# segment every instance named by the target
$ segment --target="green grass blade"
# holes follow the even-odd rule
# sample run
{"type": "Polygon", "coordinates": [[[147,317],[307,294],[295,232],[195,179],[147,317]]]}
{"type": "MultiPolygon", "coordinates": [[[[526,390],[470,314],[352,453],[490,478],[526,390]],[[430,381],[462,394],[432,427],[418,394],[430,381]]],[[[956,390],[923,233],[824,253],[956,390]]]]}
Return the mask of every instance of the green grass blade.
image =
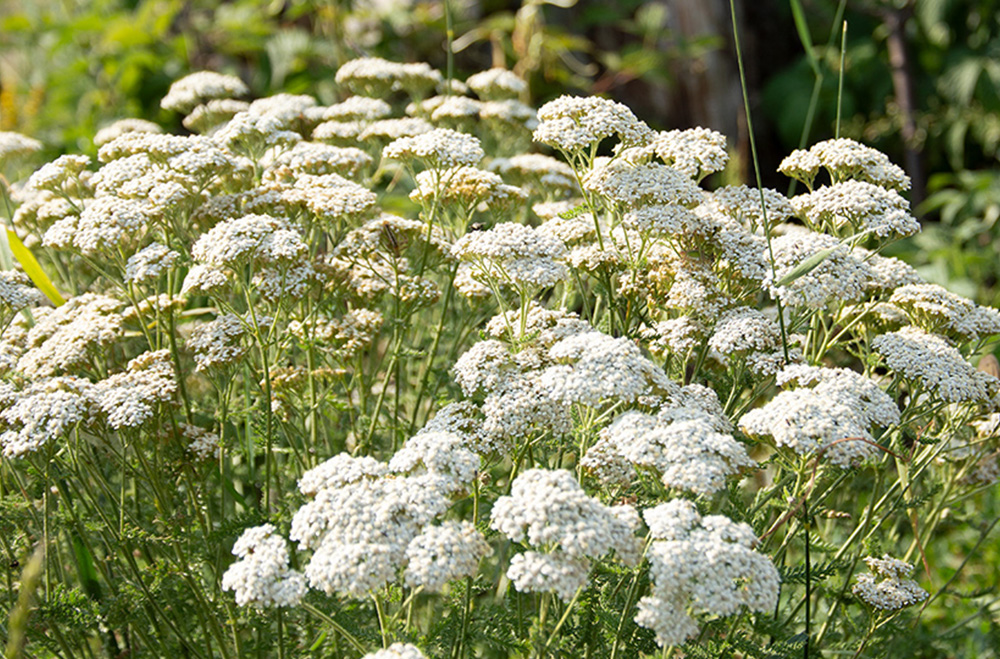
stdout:
{"type": "Polygon", "coordinates": [[[823,263],[840,245],[821,250],[801,262],[777,282],[777,286],[785,286],[791,283],[797,279],[807,274],[823,263]]]}
{"type": "Polygon", "coordinates": [[[810,66],[817,77],[822,77],[819,62],[814,52],[814,47],[800,0],[790,0],[790,4],[796,29],[800,40],[805,50],[808,61],[810,66]]]}
{"type": "Polygon", "coordinates": [[[28,276],[36,286],[57,307],[65,303],[66,301],[46,274],[31,252],[11,229],[6,229],[7,242],[13,255],[21,265],[28,276]]]}

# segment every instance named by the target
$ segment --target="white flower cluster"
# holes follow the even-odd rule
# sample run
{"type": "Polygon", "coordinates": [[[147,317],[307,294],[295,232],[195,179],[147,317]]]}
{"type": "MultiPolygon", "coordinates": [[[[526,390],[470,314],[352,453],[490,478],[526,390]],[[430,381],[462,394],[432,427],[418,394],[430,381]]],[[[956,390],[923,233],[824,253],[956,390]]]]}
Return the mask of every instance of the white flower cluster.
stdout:
{"type": "Polygon", "coordinates": [[[416,179],[417,187],[410,195],[411,199],[425,205],[434,203],[454,205],[465,209],[469,213],[481,204],[490,209],[502,209],[525,199],[526,195],[517,187],[505,184],[500,176],[492,172],[468,166],[464,166],[443,171],[429,170],[418,173],[416,179]]]}
{"type": "Polygon", "coordinates": [[[550,397],[569,405],[578,404],[596,407],[606,401],[634,402],[644,396],[668,395],[676,391],[677,387],[668,377],[664,371],[644,356],[636,344],[625,337],[615,338],[591,329],[577,332],[558,341],[549,350],[548,357],[559,363],[546,369],[541,376],[543,385],[549,392],[550,397]]]}
{"type": "Polygon", "coordinates": [[[153,417],[158,404],[171,401],[177,388],[174,369],[169,350],[161,350],[142,354],[129,362],[125,372],[113,375],[97,383],[92,390],[98,405],[107,418],[108,423],[115,429],[138,427],[153,417]]]}
{"type": "Polygon", "coordinates": [[[717,353],[722,363],[727,364],[731,358],[745,357],[753,353],[769,353],[781,348],[781,337],[778,323],[753,307],[737,307],[724,312],[715,326],[707,346],[717,353]]]}
{"type": "MultiPolygon", "coordinates": [[[[654,470],[660,477],[664,486],[692,492],[699,495],[708,495],[725,488],[727,478],[756,465],[744,448],[725,428],[730,424],[721,413],[721,408],[716,397],[714,402],[720,413],[713,413],[700,406],[664,406],[657,416],[639,411],[630,411],[620,415],[600,433],[601,438],[631,464],[654,470]]],[[[706,390],[714,399],[714,391],[706,390]]]]}
{"type": "Polygon", "coordinates": [[[874,277],[866,262],[831,235],[810,231],[801,227],[786,225],[786,233],[771,240],[775,263],[774,278],[769,269],[764,280],[771,293],[787,305],[795,307],[802,306],[813,309],[823,308],[832,301],[852,301],[862,299],[874,277]],[[814,268],[791,281],[781,285],[776,285],[809,258],[822,258],[821,262],[814,268]]]}
{"type": "Polygon", "coordinates": [[[465,127],[474,128],[476,120],[479,116],[482,103],[464,96],[436,96],[417,103],[411,103],[406,109],[407,114],[423,117],[438,125],[449,124],[453,127],[465,127]]]}
{"type": "Polygon", "coordinates": [[[565,162],[540,154],[525,153],[512,156],[508,158],[496,158],[490,161],[489,169],[509,178],[519,185],[527,188],[539,196],[548,197],[562,193],[572,193],[578,189],[573,170],[565,162]]]}
{"type": "Polygon", "coordinates": [[[313,498],[294,514],[290,537],[299,543],[300,549],[313,549],[313,556],[304,571],[310,585],[329,594],[341,593],[360,598],[394,579],[398,569],[411,559],[411,578],[432,590],[451,579],[469,575],[470,566],[479,562],[488,548],[478,532],[446,524],[434,532],[427,529],[433,520],[445,512],[450,504],[449,495],[467,484],[475,475],[480,460],[461,441],[460,437],[444,432],[421,433],[407,441],[388,466],[366,457],[354,458],[342,453],[304,474],[298,486],[301,492],[313,498]],[[462,537],[462,543],[442,552],[441,545],[452,531],[462,537]]]}
{"type": "Polygon", "coordinates": [[[822,228],[838,234],[847,226],[855,233],[869,233],[881,238],[909,236],[920,232],[920,224],[909,212],[909,203],[896,191],[863,181],[849,180],[820,188],[815,191],[794,197],[790,201],[796,215],[804,220],[807,225],[815,229],[822,228]]]}
{"type": "Polygon", "coordinates": [[[384,159],[401,161],[407,163],[421,161],[428,169],[446,169],[463,165],[473,166],[478,164],[485,155],[477,137],[446,128],[439,128],[411,137],[401,137],[388,144],[383,150],[382,155],[384,159]]]}
{"type": "Polygon", "coordinates": [[[865,560],[871,573],[858,575],[856,584],[852,588],[852,593],[867,605],[880,610],[894,612],[927,599],[929,593],[919,586],[916,581],[908,578],[913,569],[912,565],[891,557],[885,553],[882,558],[866,557],[865,560]]]}
{"type": "Polygon", "coordinates": [[[370,167],[373,161],[370,155],[356,147],[342,147],[332,146],[319,142],[300,142],[291,148],[283,151],[267,152],[261,164],[265,168],[264,181],[275,180],[293,182],[302,174],[316,175],[337,174],[353,180],[370,167]]]}
{"type": "Polygon", "coordinates": [[[449,492],[461,491],[474,480],[480,465],[480,459],[474,452],[467,448],[462,436],[448,432],[421,432],[406,441],[400,449],[394,454],[389,462],[389,470],[395,473],[416,476],[426,474],[434,474],[438,479],[437,486],[449,492]]]}
{"type": "Polygon", "coordinates": [[[223,222],[201,236],[192,247],[191,254],[195,261],[219,268],[224,267],[235,268],[252,261],[268,264],[299,259],[308,250],[299,233],[286,219],[263,215],[250,214],[240,218],[223,222]]]}
{"type": "Polygon", "coordinates": [[[663,356],[670,352],[682,356],[687,355],[691,350],[700,345],[705,328],[697,321],[687,314],[676,318],[657,322],[654,326],[642,329],[643,337],[649,340],[649,351],[656,356],[663,356]]]}
{"type": "Polygon", "coordinates": [[[548,288],[569,277],[569,270],[562,262],[566,256],[566,249],[562,242],[526,225],[506,222],[485,231],[474,231],[466,234],[455,243],[452,251],[455,257],[468,264],[468,271],[473,278],[481,283],[493,281],[500,285],[510,285],[520,288],[548,288]]]}
{"type": "Polygon", "coordinates": [[[514,73],[502,68],[492,68],[469,76],[465,84],[483,100],[502,100],[510,98],[515,98],[527,91],[527,83],[514,73]]]}
{"type": "Polygon", "coordinates": [[[977,370],[963,358],[960,352],[943,337],[909,325],[898,331],[877,336],[871,342],[872,349],[884,357],[886,365],[896,373],[920,384],[922,388],[944,401],[956,403],[981,403],[990,400],[1000,385],[996,377],[977,370]]]}
{"type": "Polygon", "coordinates": [[[968,299],[950,292],[938,285],[922,283],[901,286],[893,291],[887,302],[905,311],[912,323],[930,332],[946,333],[959,336],[967,340],[975,341],[1000,333],[1000,311],[990,307],[982,307],[968,299]]]}
{"type": "MultiPolygon", "coordinates": [[[[348,477],[344,475],[337,479],[342,485],[322,489],[294,514],[290,537],[299,543],[300,548],[315,551],[304,570],[310,585],[329,594],[340,593],[361,598],[392,580],[405,560],[407,546],[433,519],[445,512],[449,503],[434,477],[361,477],[352,482],[345,482],[348,477]]],[[[314,481],[306,471],[305,479],[314,481]]]]}
{"type": "Polygon", "coordinates": [[[777,445],[791,447],[798,455],[807,456],[819,452],[833,464],[842,467],[854,466],[877,452],[870,430],[873,426],[887,427],[899,423],[900,415],[895,402],[870,379],[848,369],[832,369],[793,364],[777,375],[777,382],[782,385],[799,384],[799,388],[782,391],[764,406],[746,413],[738,423],[748,435],[772,437],[777,445]]]}
{"type": "Polygon", "coordinates": [[[759,612],[773,611],[779,593],[780,577],[771,559],[752,550],[757,540],[749,524],[736,523],[720,515],[701,516],[692,502],[677,499],[645,511],[644,516],[654,541],[649,550],[650,574],[653,585],[651,595],[640,599],[635,623],[655,631],[659,646],[678,645],[695,636],[700,629],[693,615],[704,614],[729,617],[744,608],[759,612]]]}
{"type": "Polygon", "coordinates": [[[70,216],[54,224],[46,233],[43,239],[43,244],[61,249],[74,248],[87,255],[94,255],[101,252],[109,253],[132,244],[136,238],[144,233],[155,211],[149,202],[106,196],[87,200],[79,216],[70,216]]]}
{"type": "Polygon", "coordinates": [[[810,188],[821,166],[828,171],[835,183],[848,179],[858,179],[879,186],[896,190],[907,190],[910,186],[910,179],[901,168],[891,163],[885,154],[847,138],[838,138],[817,143],[808,150],[796,150],[783,160],[778,171],[807,184],[810,188]]]}
{"type": "Polygon", "coordinates": [[[599,163],[583,177],[582,181],[584,189],[598,194],[611,202],[630,208],[653,204],[678,204],[689,208],[702,202],[702,192],[692,179],[675,169],[659,163],[634,164],[623,158],[617,158],[604,163],[599,163]]]}
{"type": "Polygon", "coordinates": [[[644,236],[663,238],[676,243],[705,246],[705,240],[712,237],[722,228],[713,216],[702,212],[700,208],[693,211],[680,204],[654,204],[643,206],[625,213],[622,219],[621,226],[644,236]]]}
{"type": "Polygon", "coordinates": [[[286,540],[276,533],[276,529],[271,523],[260,526],[246,529],[233,546],[232,553],[240,559],[231,565],[222,576],[222,589],[234,592],[237,604],[241,606],[252,605],[261,608],[276,606],[296,606],[306,593],[305,577],[297,571],[289,568],[290,558],[286,540]]]}
{"type": "Polygon", "coordinates": [[[245,84],[236,76],[221,74],[209,71],[202,71],[190,74],[174,82],[160,104],[165,109],[183,113],[188,113],[197,106],[210,100],[230,98],[247,94],[249,90],[245,84]]]}
{"type": "Polygon", "coordinates": [[[389,647],[364,655],[363,659],[428,659],[415,645],[404,643],[393,643],[389,647]]]}
{"type": "Polygon", "coordinates": [[[127,118],[118,120],[98,130],[93,139],[94,146],[99,148],[125,134],[133,132],[162,134],[162,129],[158,124],[145,120],[133,118],[127,118]]]}
{"type": "Polygon", "coordinates": [[[154,243],[134,254],[127,260],[124,281],[136,284],[156,281],[161,275],[172,267],[180,256],[177,252],[159,243],[154,243]]]}
{"type": "Polygon", "coordinates": [[[24,184],[27,189],[37,191],[44,190],[59,192],[70,179],[78,177],[90,164],[90,158],[82,155],[67,154],[63,155],[44,165],[32,174],[24,184]]]}
{"type": "Polygon", "coordinates": [[[220,453],[220,441],[218,435],[202,428],[185,423],[180,423],[178,426],[184,436],[189,442],[186,448],[196,459],[206,461],[217,460],[220,453]]]}
{"type": "Polygon", "coordinates": [[[292,146],[301,140],[301,136],[296,132],[285,129],[285,123],[277,116],[265,113],[254,112],[252,106],[246,110],[236,114],[213,134],[214,140],[235,152],[256,160],[269,148],[292,146]]]}
{"type": "Polygon", "coordinates": [[[194,328],[187,342],[188,347],[193,351],[196,364],[196,370],[203,371],[220,368],[235,363],[245,354],[247,349],[242,345],[242,340],[247,333],[247,326],[244,320],[234,314],[226,314],[194,328]]]}
{"type": "Polygon", "coordinates": [[[16,391],[8,383],[0,383],[0,427],[3,431],[0,435],[0,447],[5,458],[19,458],[29,453],[38,451],[52,442],[67,436],[78,424],[90,422],[94,415],[91,382],[72,376],[37,380],[22,391],[16,391]]]}
{"type": "Polygon", "coordinates": [[[723,170],[729,159],[726,138],[718,132],[704,128],[695,128],[684,130],[675,130],[658,133],[643,150],[653,152],[666,164],[695,180],[700,180],[709,174],[723,170]]]}
{"type": "Polygon", "coordinates": [[[40,308],[34,311],[36,323],[29,331],[26,340],[26,350],[19,358],[16,369],[28,378],[40,378],[78,371],[87,365],[89,358],[118,339],[122,331],[121,302],[113,298],[88,293],[72,298],[56,309],[40,308]]]}
{"type": "Polygon", "coordinates": [[[375,57],[364,57],[348,61],[339,68],[335,77],[336,83],[355,93],[377,98],[390,91],[405,90],[414,95],[421,96],[444,80],[439,71],[432,69],[427,63],[397,63],[375,57]]]}
{"type": "Polygon", "coordinates": [[[918,273],[916,269],[895,257],[886,257],[855,247],[855,253],[862,254],[865,261],[873,273],[873,280],[869,282],[870,288],[876,292],[890,291],[903,286],[926,283],[918,273]]]}
{"type": "Polygon", "coordinates": [[[582,97],[562,96],[540,107],[537,115],[540,123],[533,133],[534,140],[570,153],[579,152],[595,146],[608,137],[617,136],[623,145],[630,146],[646,142],[652,136],[652,130],[644,123],[640,121],[628,107],[616,102],[597,97],[582,97]]]}
{"type": "Polygon", "coordinates": [[[481,534],[471,523],[464,521],[449,521],[437,526],[428,526],[408,544],[406,554],[407,566],[403,575],[409,587],[423,587],[426,592],[442,592],[449,581],[475,576],[483,558],[492,554],[492,549],[481,534]]]}
{"type": "Polygon", "coordinates": [[[7,307],[11,311],[17,311],[30,306],[35,306],[43,303],[45,299],[44,295],[37,289],[32,286],[29,278],[24,273],[13,270],[2,270],[0,274],[0,303],[7,307]]]}
{"type": "Polygon", "coordinates": [[[794,214],[792,206],[786,196],[774,190],[765,188],[762,195],[760,190],[742,184],[733,186],[720,187],[711,194],[719,211],[752,230],[763,228],[766,215],[767,226],[773,226],[783,221],[794,214]]]}
{"type": "Polygon", "coordinates": [[[16,132],[6,131],[0,131],[0,167],[4,167],[9,163],[25,158],[41,150],[43,146],[39,141],[16,132]]]}
{"type": "Polygon", "coordinates": [[[577,590],[586,585],[589,568],[589,558],[599,558],[612,551],[626,564],[635,565],[640,557],[634,524],[635,511],[629,507],[611,508],[588,496],[569,471],[532,469],[517,475],[511,486],[511,495],[498,498],[491,511],[491,526],[514,541],[540,548],[551,548],[549,552],[528,551],[520,559],[512,560],[507,575],[521,592],[555,591],[564,601],[570,600],[577,590]]]}
{"type": "Polygon", "coordinates": [[[790,365],[777,375],[776,381],[779,386],[787,386],[790,382],[802,387],[810,387],[817,394],[853,408],[863,424],[871,426],[888,427],[900,423],[900,411],[895,401],[879,387],[878,383],[870,378],[847,368],[830,368],[801,365],[790,365]]]}
{"type": "Polygon", "coordinates": [[[366,188],[337,174],[314,175],[310,174],[301,174],[295,180],[294,185],[280,185],[277,190],[282,201],[290,205],[292,210],[299,208],[306,210],[323,224],[330,225],[346,220],[351,221],[365,217],[375,208],[377,198],[375,194],[366,188]]]}
{"type": "Polygon", "coordinates": [[[249,110],[250,104],[246,102],[233,99],[212,99],[196,107],[181,121],[185,127],[193,132],[211,136],[218,128],[227,123],[238,114],[249,110]]]}
{"type": "Polygon", "coordinates": [[[248,264],[254,264],[254,276],[251,282],[265,299],[274,301],[286,298],[297,298],[303,295],[315,274],[312,264],[306,258],[308,248],[298,230],[286,218],[252,214],[222,222],[201,236],[190,249],[192,256],[201,268],[195,267],[190,270],[184,284],[184,290],[201,290],[208,292],[232,276],[230,272],[235,271],[237,277],[242,275],[241,266],[248,264]]]}
{"type": "Polygon", "coordinates": [[[381,99],[362,96],[352,96],[341,102],[327,107],[323,111],[323,120],[343,122],[367,120],[372,121],[388,117],[392,111],[391,106],[385,101],[381,99]]]}

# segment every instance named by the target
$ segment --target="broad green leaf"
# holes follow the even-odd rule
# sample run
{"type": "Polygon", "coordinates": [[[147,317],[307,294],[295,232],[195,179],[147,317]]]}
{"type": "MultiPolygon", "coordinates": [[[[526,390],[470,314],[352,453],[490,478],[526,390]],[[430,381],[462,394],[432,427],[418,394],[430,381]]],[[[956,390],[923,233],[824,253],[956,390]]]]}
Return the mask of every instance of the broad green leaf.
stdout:
{"type": "Polygon", "coordinates": [[[62,306],[66,301],[56,288],[33,255],[12,230],[6,229],[7,242],[13,255],[20,263],[26,273],[38,289],[42,291],[55,306],[62,306]]]}

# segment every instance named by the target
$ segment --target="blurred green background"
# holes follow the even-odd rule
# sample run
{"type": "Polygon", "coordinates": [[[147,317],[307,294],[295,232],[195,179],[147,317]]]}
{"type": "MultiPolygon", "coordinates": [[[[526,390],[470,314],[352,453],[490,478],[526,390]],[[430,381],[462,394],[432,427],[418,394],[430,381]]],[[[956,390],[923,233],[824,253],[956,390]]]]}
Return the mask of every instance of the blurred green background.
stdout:
{"type": "MultiPolygon", "coordinates": [[[[0,130],[16,130],[44,141],[49,158],[64,152],[93,152],[92,136],[100,126],[122,117],[144,117],[181,132],[180,118],[158,107],[171,82],[192,71],[208,69],[240,75],[258,97],[277,92],[311,93],[327,104],[339,99],[333,73],[343,62],[363,54],[403,61],[426,61],[443,70],[448,66],[447,32],[452,25],[452,64],[458,78],[495,65],[511,68],[529,80],[531,101],[539,105],[561,93],[603,94],[629,105],[657,129],[709,126],[726,134],[737,157],[729,178],[747,178],[748,148],[728,0],[603,1],[599,0],[451,0],[187,0],[0,0],[0,130]]],[[[996,170],[1000,133],[1000,0],[759,0],[735,3],[765,183],[786,191],[788,183],[774,170],[791,149],[835,135],[840,98],[840,134],[878,147],[906,169],[914,182],[910,197],[926,231],[894,247],[894,252],[919,266],[925,277],[985,303],[1000,303],[1000,173],[996,170]]]]}

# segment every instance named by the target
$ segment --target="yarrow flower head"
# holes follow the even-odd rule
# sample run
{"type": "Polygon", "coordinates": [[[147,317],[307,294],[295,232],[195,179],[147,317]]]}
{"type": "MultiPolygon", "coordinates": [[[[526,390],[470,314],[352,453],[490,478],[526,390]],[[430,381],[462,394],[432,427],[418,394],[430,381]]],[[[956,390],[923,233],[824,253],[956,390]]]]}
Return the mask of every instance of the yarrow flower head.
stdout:
{"type": "Polygon", "coordinates": [[[180,254],[159,243],[153,243],[128,259],[125,270],[125,281],[138,284],[139,283],[154,282],[174,265],[180,254]]]}
{"type": "Polygon", "coordinates": [[[902,285],[894,290],[888,300],[889,303],[903,310],[913,324],[929,332],[937,332],[974,341],[1000,333],[1000,311],[991,307],[983,307],[966,298],[953,293],[938,285],[923,283],[902,285]]]}
{"type": "Polygon", "coordinates": [[[191,249],[192,256],[196,261],[215,267],[236,268],[245,263],[252,262],[267,264],[298,259],[308,250],[300,235],[287,220],[266,215],[251,214],[240,218],[223,222],[201,236],[191,249]]]}
{"type": "Polygon", "coordinates": [[[44,165],[31,175],[25,184],[28,189],[35,190],[46,190],[59,192],[70,179],[76,177],[90,165],[90,158],[82,155],[67,154],[59,157],[55,160],[44,165]]]}
{"type": "Polygon", "coordinates": [[[391,91],[404,90],[415,97],[422,97],[435,88],[443,79],[442,74],[425,63],[397,63],[374,57],[365,57],[348,61],[338,69],[335,79],[338,84],[356,94],[378,98],[391,91]]]}
{"type": "Polygon", "coordinates": [[[24,273],[13,270],[2,270],[0,274],[0,305],[4,306],[10,311],[18,311],[27,307],[41,304],[45,300],[45,296],[38,289],[31,285],[31,281],[24,273]]]}
{"type": "Polygon", "coordinates": [[[633,402],[643,396],[668,395],[678,389],[662,369],[645,357],[635,343],[625,337],[615,338],[594,330],[572,334],[554,344],[548,352],[549,358],[559,363],[547,368],[542,374],[542,381],[552,398],[570,404],[597,406],[606,401],[633,402]]]}
{"type": "Polygon", "coordinates": [[[252,605],[261,608],[276,606],[296,606],[306,593],[306,584],[303,575],[289,567],[290,558],[286,540],[276,533],[276,528],[269,523],[262,526],[247,528],[233,546],[232,553],[240,559],[231,565],[222,576],[222,590],[234,591],[237,604],[241,606],[252,605]]]}
{"type": "Polygon", "coordinates": [[[193,351],[197,370],[204,371],[221,368],[232,364],[245,354],[246,349],[241,342],[247,332],[247,322],[234,314],[226,314],[212,321],[198,326],[193,330],[187,343],[189,348],[193,351]]]}
{"type": "Polygon", "coordinates": [[[525,199],[525,193],[515,186],[507,185],[499,175],[475,167],[464,166],[446,170],[427,170],[419,173],[416,178],[417,186],[410,195],[411,199],[426,205],[436,202],[455,205],[470,212],[480,205],[495,210],[507,208],[525,199]]]}
{"type": "Polygon", "coordinates": [[[408,544],[406,554],[407,566],[403,576],[410,587],[422,587],[428,592],[441,592],[450,581],[475,576],[483,558],[492,554],[492,549],[474,525],[465,521],[449,521],[437,526],[428,526],[408,544]]]}
{"type": "Polygon", "coordinates": [[[38,452],[51,443],[66,436],[79,424],[84,424],[92,420],[94,415],[91,382],[72,376],[65,376],[37,381],[18,393],[7,383],[0,385],[0,430],[0,447],[5,458],[20,458],[29,453],[38,452]]]}
{"type": "Polygon", "coordinates": [[[160,104],[165,109],[183,113],[188,113],[198,105],[210,100],[236,97],[245,95],[249,93],[248,87],[236,76],[221,74],[209,71],[202,71],[190,74],[174,82],[160,104]]]}
{"type": "Polygon", "coordinates": [[[866,557],[865,560],[871,573],[858,575],[856,584],[852,587],[852,593],[870,607],[884,611],[893,612],[924,601],[930,594],[919,586],[916,581],[908,578],[913,569],[912,565],[884,554],[882,558],[866,557]]]}
{"type": "Polygon", "coordinates": [[[93,141],[95,147],[99,148],[119,137],[124,134],[133,132],[146,133],[162,133],[162,128],[157,124],[147,120],[131,118],[127,118],[118,120],[100,129],[95,135],[93,141]]]}
{"type": "Polygon", "coordinates": [[[824,308],[831,300],[845,301],[858,300],[864,296],[874,276],[869,265],[835,237],[786,224],[785,233],[772,240],[775,268],[773,278],[769,270],[764,282],[782,302],[790,306],[802,306],[814,309],[824,308]],[[786,283],[779,283],[809,258],[821,259],[817,266],[786,283]]]}
{"type": "Polygon", "coordinates": [[[729,159],[726,138],[721,133],[705,128],[695,128],[684,130],[675,130],[658,133],[644,150],[653,152],[666,164],[695,180],[700,180],[709,174],[723,170],[729,159]]]}
{"type": "Polygon", "coordinates": [[[640,599],[636,624],[656,631],[656,641],[660,646],[679,645],[699,633],[698,625],[692,614],[734,615],[744,608],[764,613],[773,609],[779,593],[780,577],[770,558],[752,550],[757,540],[750,526],[719,515],[701,516],[692,502],[676,499],[645,511],[644,516],[654,541],[649,549],[650,575],[653,586],[651,595],[640,599]]]}
{"type": "Polygon", "coordinates": [[[833,464],[845,467],[863,460],[874,452],[874,440],[869,430],[869,425],[856,408],[831,399],[810,389],[802,388],[780,392],[768,403],[743,415],[738,422],[742,430],[752,436],[771,436],[777,446],[787,446],[800,456],[809,456],[820,451],[833,464]]]}
{"type": "Polygon", "coordinates": [[[534,140],[570,153],[580,152],[591,147],[612,136],[617,136],[622,144],[629,146],[645,143],[652,135],[652,130],[635,116],[629,108],[619,103],[598,97],[582,97],[562,96],[538,109],[539,124],[534,133],[534,140]]]}
{"type": "Polygon", "coordinates": [[[461,491],[474,480],[480,465],[480,457],[467,447],[461,436],[448,432],[422,432],[406,441],[389,462],[390,471],[409,475],[432,474],[440,479],[440,487],[446,487],[450,490],[461,491]]]}
{"type": "Polygon", "coordinates": [[[113,375],[101,381],[94,386],[93,394],[100,409],[107,417],[108,423],[115,429],[138,427],[153,417],[158,404],[170,402],[177,387],[174,368],[168,349],[144,353],[129,362],[125,372],[113,375]]]}
{"type": "Polygon", "coordinates": [[[325,108],[322,116],[323,120],[344,122],[351,121],[372,121],[388,117],[392,112],[390,104],[381,99],[362,96],[352,96],[345,100],[325,108]]]}
{"type": "Polygon", "coordinates": [[[812,187],[812,183],[821,167],[826,168],[834,182],[839,182],[849,179],[864,181],[889,189],[904,191],[910,188],[910,179],[901,168],[891,163],[886,155],[874,149],[847,138],[838,138],[817,143],[807,150],[795,150],[779,164],[779,171],[812,187]]]}
{"type": "Polygon", "coordinates": [[[769,227],[782,222],[794,214],[793,207],[786,196],[772,189],[754,189],[742,184],[733,186],[724,186],[711,193],[719,211],[753,231],[763,227],[765,215],[769,227]]]}
{"type": "Polygon", "coordinates": [[[416,161],[422,162],[428,169],[446,169],[462,165],[476,166],[484,157],[484,152],[477,137],[446,128],[438,128],[422,134],[411,137],[402,137],[392,142],[384,148],[382,154],[384,159],[397,160],[408,163],[416,161]]]}
{"type": "Polygon", "coordinates": [[[887,366],[901,376],[919,383],[925,389],[942,400],[957,403],[965,402],[980,403],[988,401],[995,394],[1000,383],[996,377],[977,370],[963,358],[960,352],[943,337],[925,331],[916,327],[908,326],[898,331],[877,336],[871,342],[872,348],[884,358],[887,366]]]}
{"type": "Polygon", "coordinates": [[[551,197],[561,194],[576,192],[578,188],[573,170],[565,163],[549,156],[528,153],[515,155],[508,158],[495,158],[489,165],[490,170],[497,172],[516,184],[529,189],[535,194],[545,197],[551,197]]]}
{"type": "Polygon", "coordinates": [[[243,155],[255,160],[260,158],[267,149],[277,147],[291,147],[302,139],[298,133],[286,129],[285,124],[280,118],[269,114],[254,113],[249,109],[236,115],[211,136],[215,141],[236,153],[243,155]]]}
{"type": "Polygon", "coordinates": [[[365,655],[361,659],[428,659],[415,645],[404,643],[394,643],[388,647],[365,655]]]}
{"type": "Polygon", "coordinates": [[[794,197],[790,201],[796,215],[805,221],[812,228],[838,234],[866,233],[882,239],[909,236],[920,232],[920,223],[909,213],[909,203],[898,192],[863,181],[850,180],[819,188],[812,192],[794,197]]]}
{"type": "MultiPolygon", "coordinates": [[[[630,411],[618,416],[610,425],[601,431],[601,438],[629,462],[637,466],[652,469],[659,474],[664,485],[703,495],[711,494],[724,488],[728,477],[756,464],[747,454],[742,445],[726,432],[720,432],[718,421],[702,409],[688,406],[678,407],[666,406],[658,417],[639,411],[630,411]]],[[[724,425],[729,421],[723,418],[724,425]]]]}
{"type": "Polygon", "coordinates": [[[36,323],[28,332],[26,339],[26,350],[19,358],[16,369],[27,377],[40,378],[70,373],[86,365],[87,361],[95,352],[100,351],[118,339],[122,330],[121,302],[113,298],[88,293],[72,298],[56,309],[40,308],[34,312],[36,323]]]}
{"type": "Polygon", "coordinates": [[[588,558],[598,558],[612,551],[629,566],[639,561],[638,544],[627,511],[606,506],[586,494],[569,471],[532,469],[517,476],[511,487],[511,495],[498,498],[491,512],[491,526],[516,542],[522,542],[538,548],[558,546],[557,551],[546,554],[530,552],[517,562],[512,561],[508,575],[521,591],[537,591],[555,590],[563,600],[571,599],[577,588],[585,584],[589,565],[588,558]],[[539,561],[553,565],[547,569],[533,569],[528,566],[539,561]]]}
{"type": "Polygon", "coordinates": [[[494,68],[471,75],[465,82],[472,91],[484,101],[492,101],[516,98],[527,90],[527,85],[525,81],[512,72],[502,68],[494,68]]]}
{"type": "Polygon", "coordinates": [[[182,123],[187,129],[200,134],[209,135],[213,134],[217,129],[226,124],[235,116],[249,109],[250,104],[244,101],[228,99],[213,99],[197,106],[183,119],[182,123]]]}
{"type": "Polygon", "coordinates": [[[702,202],[702,191],[690,178],[673,168],[658,163],[634,164],[624,159],[618,158],[596,166],[585,175],[582,182],[585,189],[598,194],[615,204],[619,204],[627,208],[634,208],[652,204],[676,204],[690,208],[702,202]]]}
{"type": "Polygon", "coordinates": [[[452,251],[456,257],[471,264],[475,277],[480,280],[495,280],[502,284],[520,287],[547,288],[569,277],[569,271],[563,263],[567,251],[562,242],[525,225],[516,223],[502,223],[488,230],[470,232],[456,242],[452,251]]]}
{"type": "Polygon", "coordinates": [[[15,163],[41,150],[43,146],[39,141],[16,132],[4,131],[0,131],[0,168],[4,168],[10,163],[15,163]]]}

